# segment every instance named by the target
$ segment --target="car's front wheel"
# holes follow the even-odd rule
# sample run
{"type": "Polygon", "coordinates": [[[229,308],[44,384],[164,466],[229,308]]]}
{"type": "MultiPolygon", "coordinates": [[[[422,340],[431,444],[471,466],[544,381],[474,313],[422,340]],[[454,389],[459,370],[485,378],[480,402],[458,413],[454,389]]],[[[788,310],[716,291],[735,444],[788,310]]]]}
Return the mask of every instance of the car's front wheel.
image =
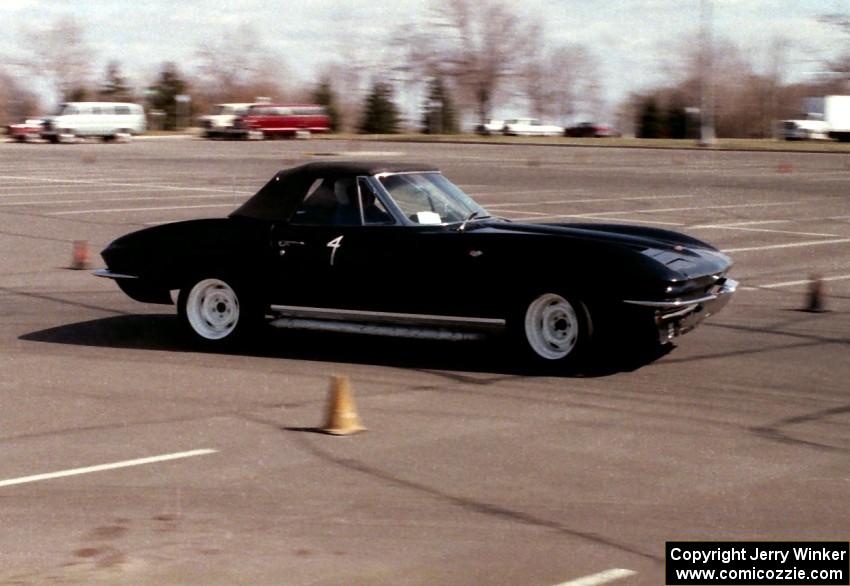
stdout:
{"type": "Polygon", "coordinates": [[[78,142],[78,137],[75,131],[71,129],[63,129],[60,130],[57,138],[57,142],[64,143],[73,143],[78,142]]]}
{"type": "Polygon", "coordinates": [[[578,300],[555,292],[545,292],[529,298],[521,307],[514,326],[516,336],[528,357],[538,364],[549,365],[565,365],[574,363],[576,359],[584,353],[591,337],[591,320],[585,305],[578,300]]]}
{"type": "Polygon", "coordinates": [[[241,288],[228,279],[213,277],[198,280],[189,286],[181,289],[178,299],[178,312],[188,331],[196,341],[208,346],[225,346],[239,340],[261,320],[256,305],[241,288]]]}

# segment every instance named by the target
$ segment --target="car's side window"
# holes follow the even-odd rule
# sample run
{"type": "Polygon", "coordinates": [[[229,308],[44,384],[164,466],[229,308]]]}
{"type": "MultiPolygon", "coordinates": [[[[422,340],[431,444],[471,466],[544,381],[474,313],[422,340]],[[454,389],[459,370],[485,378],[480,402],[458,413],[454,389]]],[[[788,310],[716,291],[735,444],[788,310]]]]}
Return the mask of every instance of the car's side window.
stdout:
{"type": "Polygon", "coordinates": [[[298,225],[361,225],[361,218],[356,181],[350,178],[343,178],[335,179],[323,178],[316,180],[312,183],[300,205],[296,210],[291,223],[298,225]]]}

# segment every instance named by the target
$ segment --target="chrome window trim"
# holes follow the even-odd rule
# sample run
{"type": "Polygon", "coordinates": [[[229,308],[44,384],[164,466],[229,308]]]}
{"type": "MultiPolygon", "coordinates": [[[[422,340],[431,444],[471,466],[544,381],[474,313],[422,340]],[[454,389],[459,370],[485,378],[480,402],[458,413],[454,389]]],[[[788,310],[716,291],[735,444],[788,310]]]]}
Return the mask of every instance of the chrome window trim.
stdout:
{"type": "Polygon", "coordinates": [[[381,184],[376,178],[376,176],[358,175],[355,179],[357,187],[358,197],[358,205],[360,212],[361,222],[361,226],[379,227],[384,226],[396,226],[405,224],[400,219],[403,215],[381,184]],[[365,218],[361,188],[361,180],[365,181],[372,189],[376,197],[393,220],[393,223],[366,223],[365,218]]]}

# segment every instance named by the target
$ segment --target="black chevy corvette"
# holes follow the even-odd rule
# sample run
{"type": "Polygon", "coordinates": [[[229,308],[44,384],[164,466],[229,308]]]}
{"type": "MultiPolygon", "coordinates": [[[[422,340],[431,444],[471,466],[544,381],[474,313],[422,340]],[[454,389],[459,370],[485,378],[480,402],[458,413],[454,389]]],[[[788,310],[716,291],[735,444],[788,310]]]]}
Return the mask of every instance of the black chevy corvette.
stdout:
{"type": "Polygon", "coordinates": [[[524,224],[495,218],[430,165],[354,162],[316,162],[281,171],[227,218],[194,220],[161,225],[119,237],[101,253],[108,267],[95,274],[114,279],[127,295],[142,302],[172,303],[171,292],[177,290],[178,313],[195,339],[212,346],[230,343],[265,321],[277,327],[455,340],[503,332],[512,336],[527,356],[545,364],[571,362],[600,336],[629,337],[657,345],[689,330],[726,304],[738,284],[726,276],[732,261],[709,244],[675,232],[640,226],[597,224],[524,224]]]}

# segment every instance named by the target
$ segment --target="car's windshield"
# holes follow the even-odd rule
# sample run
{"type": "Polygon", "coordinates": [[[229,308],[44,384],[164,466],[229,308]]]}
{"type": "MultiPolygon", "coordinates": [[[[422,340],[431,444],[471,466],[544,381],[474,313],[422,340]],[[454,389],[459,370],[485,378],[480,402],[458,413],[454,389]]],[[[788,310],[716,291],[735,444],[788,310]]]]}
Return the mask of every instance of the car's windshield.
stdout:
{"type": "Polygon", "coordinates": [[[431,172],[429,173],[407,173],[383,175],[379,177],[382,184],[400,210],[412,221],[421,224],[442,224],[462,222],[475,213],[475,219],[481,219],[490,215],[480,206],[460,189],[439,173],[431,172]]]}

